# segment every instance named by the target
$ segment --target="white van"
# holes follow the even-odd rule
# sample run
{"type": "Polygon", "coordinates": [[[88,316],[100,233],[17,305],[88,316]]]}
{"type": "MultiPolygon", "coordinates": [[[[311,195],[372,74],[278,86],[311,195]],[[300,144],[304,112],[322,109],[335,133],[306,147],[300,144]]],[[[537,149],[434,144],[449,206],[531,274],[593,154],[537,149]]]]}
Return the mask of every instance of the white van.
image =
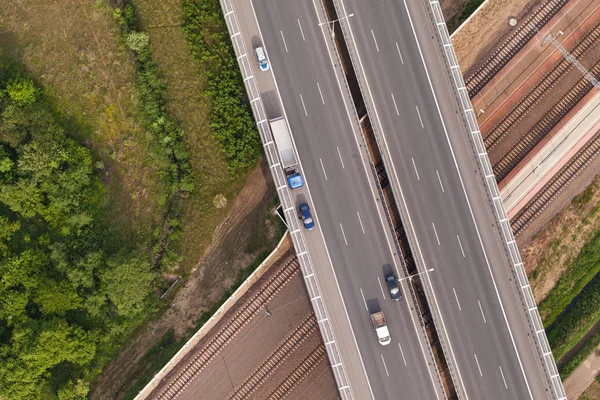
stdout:
{"type": "Polygon", "coordinates": [[[268,71],[269,69],[269,64],[265,53],[263,48],[261,47],[257,47],[254,51],[258,64],[262,72],[263,71],[268,71]]]}

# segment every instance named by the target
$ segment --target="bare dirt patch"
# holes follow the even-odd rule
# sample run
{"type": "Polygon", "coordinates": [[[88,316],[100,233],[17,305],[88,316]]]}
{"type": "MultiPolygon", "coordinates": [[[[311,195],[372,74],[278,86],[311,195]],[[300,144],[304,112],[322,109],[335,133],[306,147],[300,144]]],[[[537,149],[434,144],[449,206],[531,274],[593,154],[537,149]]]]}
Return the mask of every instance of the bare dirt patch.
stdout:
{"type": "Polygon", "coordinates": [[[270,174],[263,161],[250,175],[246,185],[232,205],[226,219],[214,232],[213,240],[197,266],[193,270],[185,286],[180,289],[167,309],[156,319],[140,330],[136,336],[124,346],[117,357],[97,380],[92,395],[93,399],[118,399],[135,381],[136,377],[144,371],[139,362],[142,356],[170,329],[174,329],[177,339],[189,333],[194,321],[228,290],[239,270],[246,267],[262,252],[274,248],[282,232],[278,224],[277,217],[271,214],[268,205],[273,204],[275,193],[270,174]],[[256,244],[257,231],[263,233],[260,243],[256,244]]]}
{"type": "MultiPolygon", "coordinates": [[[[570,261],[576,257],[583,247],[600,228],[600,214],[597,210],[600,206],[600,176],[596,176],[590,185],[581,193],[566,207],[561,211],[520,251],[526,268],[535,298],[538,303],[545,298],[554,287],[568,266],[570,261]]],[[[571,193],[577,193],[573,187],[571,193]]]]}
{"type": "Polygon", "coordinates": [[[586,390],[579,398],[579,400],[596,400],[600,399],[600,381],[596,380],[595,379],[592,383],[586,390]]]}

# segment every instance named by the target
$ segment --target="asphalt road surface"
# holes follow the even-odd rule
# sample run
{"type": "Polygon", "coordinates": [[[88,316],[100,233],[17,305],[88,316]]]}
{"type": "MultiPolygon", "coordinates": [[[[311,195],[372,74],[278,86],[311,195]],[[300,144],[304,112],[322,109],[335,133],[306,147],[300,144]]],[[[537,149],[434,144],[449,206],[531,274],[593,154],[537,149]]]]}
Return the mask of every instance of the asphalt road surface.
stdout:
{"type": "Polygon", "coordinates": [[[370,118],[383,137],[392,166],[390,180],[405,202],[410,218],[407,230],[413,233],[417,243],[414,251],[425,260],[421,268],[435,268],[429,275],[434,295],[429,304],[438,308],[442,317],[441,330],[446,332],[451,347],[447,355],[454,362],[458,372],[455,384],[463,389],[469,399],[550,399],[549,385],[530,337],[524,311],[511,278],[509,261],[501,243],[475,162],[453,93],[436,41],[426,2],[415,0],[399,1],[377,0],[338,0],[342,4],[341,17],[352,14],[347,20],[351,30],[349,41],[359,56],[357,71],[366,89],[364,94],[372,109],[370,118]]]}
{"type": "MultiPolygon", "coordinates": [[[[338,281],[320,281],[321,287],[339,284],[352,329],[346,332],[335,331],[337,337],[354,335],[368,379],[372,397],[379,399],[397,398],[399,394],[406,399],[433,399],[442,397],[435,369],[431,367],[421,330],[417,331],[418,321],[413,320],[406,298],[399,302],[392,302],[385,286],[384,272],[393,271],[397,273],[393,255],[394,247],[386,232],[388,228],[375,200],[376,193],[356,138],[359,134],[357,122],[351,122],[345,102],[350,100],[342,95],[323,34],[328,32],[327,28],[320,26],[313,0],[253,0],[253,5],[262,37],[253,38],[252,46],[264,45],[271,63],[271,71],[274,75],[284,109],[266,93],[266,109],[270,119],[284,114],[290,125],[311,197],[305,198],[301,191],[294,191],[297,203],[308,201],[316,215],[317,229],[305,234],[310,249],[324,238],[338,281]],[[393,343],[385,347],[380,345],[370,321],[370,312],[384,310],[393,343]]],[[[317,259],[328,255],[310,253],[316,268],[322,268],[317,259]]]]}

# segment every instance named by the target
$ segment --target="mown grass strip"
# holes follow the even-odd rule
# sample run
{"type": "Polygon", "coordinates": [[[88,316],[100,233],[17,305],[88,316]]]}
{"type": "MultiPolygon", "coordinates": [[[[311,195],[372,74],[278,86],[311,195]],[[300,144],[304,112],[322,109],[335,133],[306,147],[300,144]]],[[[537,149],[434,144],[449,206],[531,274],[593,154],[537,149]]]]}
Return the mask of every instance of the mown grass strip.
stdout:
{"type": "Polygon", "coordinates": [[[555,287],[539,305],[539,311],[545,327],[550,326],[572,301],[591,280],[595,276],[600,272],[600,230],[583,248],[579,255],[572,261],[555,287]]]}
{"type": "Polygon", "coordinates": [[[600,318],[600,279],[595,279],[585,290],[579,297],[576,302],[552,328],[548,334],[548,339],[556,360],[564,356],[589,330],[600,318]]]}
{"type": "Polygon", "coordinates": [[[573,356],[573,357],[562,366],[559,369],[560,376],[563,381],[567,378],[580,366],[583,361],[589,357],[600,344],[600,329],[595,334],[588,339],[585,343],[573,356]]]}

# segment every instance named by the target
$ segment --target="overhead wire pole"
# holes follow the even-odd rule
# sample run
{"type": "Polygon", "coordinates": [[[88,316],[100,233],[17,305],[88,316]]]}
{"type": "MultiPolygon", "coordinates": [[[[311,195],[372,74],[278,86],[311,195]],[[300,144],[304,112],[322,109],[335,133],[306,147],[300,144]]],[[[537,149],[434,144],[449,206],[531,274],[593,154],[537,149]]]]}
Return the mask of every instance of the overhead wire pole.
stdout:
{"type": "MultiPolygon", "coordinates": [[[[552,33],[548,33],[542,40],[542,46],[547,42],[549,42],[555,46],[561,53],[566,60],[570,62],[577,67],[586,79],[596,87],[600,92],[600,82],[568,51],[553,37],[552,33]]],[[[560,30],[557,36],[564,34],[560,30]]]]}

